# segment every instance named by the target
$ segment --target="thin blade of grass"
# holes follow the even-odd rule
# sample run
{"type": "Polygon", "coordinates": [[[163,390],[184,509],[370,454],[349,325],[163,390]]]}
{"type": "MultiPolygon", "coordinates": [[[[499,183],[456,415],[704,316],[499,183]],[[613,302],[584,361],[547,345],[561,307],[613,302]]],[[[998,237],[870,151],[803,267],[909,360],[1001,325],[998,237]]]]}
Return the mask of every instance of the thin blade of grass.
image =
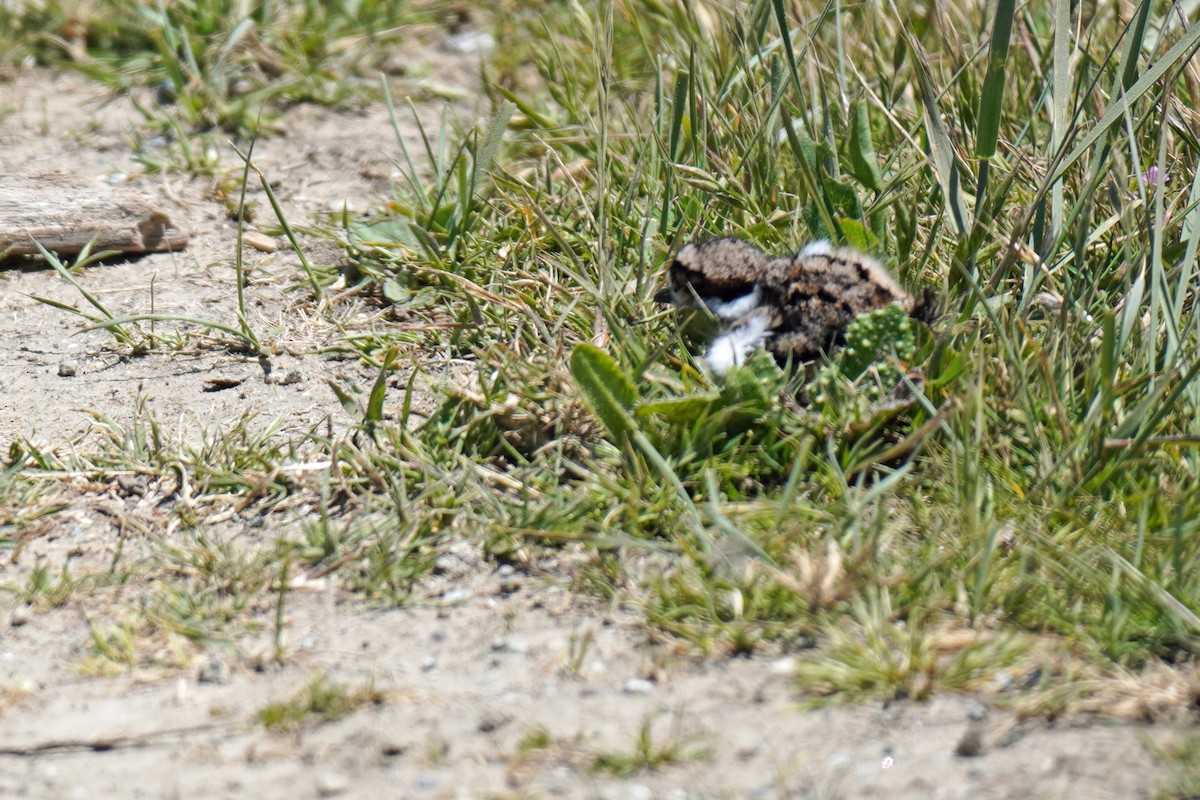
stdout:
{"type": "Polygon", "coordinates": [[[235,153],[245,161],[248,169],[255,172],[266,195],[275,215],[283,230],[306,275],[309,284],[315,298],[319,300],[324,297],[324,290],[303,249],[300,245],[296,235],[286,217],[270,183],[263,172],[252,162],[248,154],[243,154],[238,148],[234,146],[235,153]]]}
{"type": "Polygon", "coordinates": [[[1200,248],[1200,162],[1193,169],[1193,178],[1189,193],[1187,205],[1188,210],[1182,222],[1182,226],[1186,243],[1186,249],[1179,267],[1180,271],[1172,301],[1172,314],[1178,319],[1182,319],[1186,301],[1195,289],[1192,285],[1195,272],[1197,253],[1200,248]]]}
{"type": "Polygon", "coordinates": [[[772,0],[772,6],[779,29],[781,38],[784,48],[785,58],[793,84],[797,93],[796,108],[806,108],[804,87],[801,82],[797,61],[791,39],[790,27],[787,17],[784,0],[772,0]]]}
{"type": "Polygon", "coordinates": [[[245,298],[244,238],[246,221],[245,206],[251,159],[258,136],[257,131],[260,126],[256,125],[248,147],[243,169],[238,204],[237,234],[236,243],[235,266],[236,292],[239,325],[244,340],[251,343],[256,352],[262,353],[261,345],[250,327],[246,311],[245,298]]]}
{"type": "MultiPolygon", "coordinates": [[[[1055,0],[1054,31],[1050,155],[1059,152],[1067,135],[1069,103],[1072,87],[1070,59],[1071,49],[1071,0],[1055,0]]],[[[1052,244],[1062,233],[1065,200],[1063,182],[1060,178],[1053,182],[1051,190],[1050,213],[1051,220],[1049,234],[1045,239],[1052,244]]],[[[1042,254],[1049,253],[1049,244],[1042,254]]]]}
{"type": "Polygon", "coordinates": [[[953,145],[937,104],[937,93],[934,80],[927,65],[929,58],[917,39],[905,30],[903,34],[909,48],[917,77],[921,98],[925,113],[924,120],[932,156],[931,162],[942,193],[945,206],[954,223],[956,231],[961,235],[965,235],[970,225],[970,218],[961,191],[957,161],[953,145]]]}
{"type": "Polygon", "coordinates": [[[1189,30],[1149,69],[1144,73],[1118,98],[1111,103],[1094,127],[1087,134],[1054,168],[1048,177],[1049,184],[1057,181],[1087,152],[1109,133],[1111,128],[1123,119],[1127,109],[1151,89],[1171,70],[1185,63],[1200,45],[1200,25],[1195,25],[1189,30]]]}
{"type": "Polygon", "coordinates": [[[1149,13],[1152,5],[1151,0],[1141,0],[1138,8],[1137,15],[1127,33],[1128,38],[1122,56],[1122,66],[1121,85],[1122,91],[1128,92],[1137,80],[1138,66],[1146,32],[1149,13]]]}
{"type": "MultiPolygon", "coordinates": [[[[42,256],[55,270],[66,281],[106,318],[112,320],[113,316],[99,298],[85,288],[51,251],[47,250],[40,242],[36,241],[34,243],[42,256]]],[[[94,255],[91,260],[99,260],[109,256],[118,255],[118,251],[107,251],[94,255]]],[[[84,254],[81,254],[81,262],[84,254]]]]}
{"type": "Polygon", "coordinates": [[[978,219],[985,201],[990,162],[996,151],[1003,108],[1004,95],[1007,89],[1005,75],[1015,9],[1015,0],[998,0],[996,7],[988,58],[988,65],[979,104],[975,155],[980,160],[977,177],[975,214],[978,219]]]}
{"type": "Polygon", "coordinates": [[[161,314],[136,314],[106,319],[82,329],[86,330],[106,329],[113,330],[125,325],[142,321],[167,322],[177,322],[219,331],[226,333],[245,344],[247,348],[254,350],[253,344],[246,340],[241,330],[232,326],[212,320],[180,315],[161,314]]]}
{"type": "MultiPolygon", "coordinates": [[[[403,169],[405,177],[411,186],[416,187],[420,185],[420,173],[407,147],[386,76],[381,73],[380,78],[382,93],[390,124],[405,164],[403,169]]],[[[428,199],[425,192],[413,192],[421,205],[420,211],[429,212],[428,199]]],[[[423,140],[427,141],[422,123],[419,117],[414,120],[423,140]]]]}

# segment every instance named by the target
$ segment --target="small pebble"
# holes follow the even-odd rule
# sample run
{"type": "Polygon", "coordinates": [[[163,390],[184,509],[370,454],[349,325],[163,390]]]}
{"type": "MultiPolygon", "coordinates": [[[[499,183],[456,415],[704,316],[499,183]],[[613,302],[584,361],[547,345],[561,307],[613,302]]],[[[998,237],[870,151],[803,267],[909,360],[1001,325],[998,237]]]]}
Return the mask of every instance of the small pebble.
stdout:
{"type": "Polygon", "coordinates": [[[245,375],[241,377],[214,377],[205,380],[202,389],[205,392],[216,392],[223,391],[240,386],[246,379],[245,375]]]}
{"type": "Polygon", "coordinates": [[[653,800],[653,792],[650,787],[644,784],[631,784],[626,787],[624,793],[625,800],[653,800]]]}
{"type": "Polygon", "coordinates": [[[230,96],[235,98],[239,97],[243,97],[251,93],[255,88],[253,82],[244,78],[239,78],[230,82],[228,86],[228,92],[230,96]]]}
{"type": "Polygon", "coordinates": [[[170,105],[176,102],[176,93],[174,84],[168,79],[163,79],[155,88],[155,101],[160,105],[170,105]]]}
{"type": "Polygon", "coordinates": [[[277,245],[274,239],[258,231],[243,231],[242,240],[244,244],[252,248],[261,252],[272,253],[277,250],[277,245]]]}
{"type": "Polygon", "coordinates": [[[482,733],[490,733],[500,729],[506,725],[512,720],[512,716],[504,713],[490,711],[484,713],[480,719],[477,726],[477,730],[482,733]]]}
{"type": "Polygon", "coordinates": [[[72,377],[77,375],[77,366],[75,362],[71,361],[63,361],[58,365],[58,369],[57,373],[59,377],[72,377]]]}
{"type": "Polygon", "coordinates": [[[449,591],[442,595],[442,600],[446,603],[456,603],[464,601],[472,597],[474,593],[471,589],[464,588],[460,588],[449,591]]]}
{"type": "Polygon", "coordinates": [[[437,660],[432,657],[427,657],[422,660],[420,667],[423,672],[429,672],[433,670],[437,667],[437,660]]]}
{"type": "Polygon", "coordinates": [[[988,714],[988,710],[987,706],[980,702],[976,701],[969,707],[967,715],[969,720],[976,721],[981,721],[987,718],[988,714]]]}
{"type": "Polygon", "coordinates": [[[795,658],[791,657],[784,657],[772,661],[768,666],[768,671],[770,674],[788,676],[795,674],[797,667],[797,662],[795,658]]]}
{"type": "Polygon", "coordinates": [[[460,576],[466,574],[469,568],[457,554],[453,552],[443,552],[434,559],[433,574],[438,575],[447,575],[453,577],[460,576]]]}
{"type": "Polygon", "coordinates": [[[487,52],[495,47],[495,38],[486,32],[464,31],[446,37],[442,41],[440,47],[445,52],[459,54],[474,54],[487,52]]]}
{"type": "Polygon", "coordinates": [[[1007,691],[1013,688],[1016,682],[1012,674],[1009,670],[1000,670],[994,674],[989,682],[991,690],[998,693],[1007,691]]]}
{"type": "Polygon", "coordinates": [[[1001,749],[1009,747],[1015,744],[1025,737],[1030,729],[1019,726],[1014,726],[1009,728],[996,738],[994,745],[995,747],[1001,749]]]}
{"type": "Polygon", "coordinates": [[[350,783],[347,777],[338,773],[329,772],[319,775],[316,782],[317,793],[319,797],[335,797],[343,794],[350,788],[350,783]]]}
{"type": "Polygon", "coordinates": [[[121,492],[126,496],[144,496],[147,488],[144,476],[118,476],[117,481],[117,485],[121,492]]]}
{"type": "Polygon", "coordinates": [[[10,612],[9,619],[9,623],[12,628],[22,627],[30,621],[29,607],[23,605],[19,605],[10,612]]]}
{"type": "Polygon", "coordinates": [[[215,656],[210,656],[201,663],[197,676],[198,682],[219,685],[224,685],[229,682],[231,674],[230,668],[224,660],[215,656]]]}
{"type": "Polygon", "coordinates": [[[406,74],[408,69],[408,59],[404,56],[398,53],[392,53],[385,57],[381,62],[379,66],[380,71],[387,75],[396,76],[402,76],[406,74]]]}
{"type": "Polygon", "coordinates": [[[624,693],[629,694],[647,694],[653,691],[654,687],[654,683],[649,680],[641,678],[635,678],[629,680],[625,685],[623,689],[624,693]]]}
{"type": "Polygon", "coordinates": [[[968,727],[956,746],[954,751],[957,756],[964,757],[977,757],[983,753],[983,740],[982,731],[977,727],[973,725],[968,727]]]}
{"type": "Polygon", "coordinates": [[[760,754],[763,750],[761,743],[739,748],[733,753],[739,761],[748,762],[760,754]]]}

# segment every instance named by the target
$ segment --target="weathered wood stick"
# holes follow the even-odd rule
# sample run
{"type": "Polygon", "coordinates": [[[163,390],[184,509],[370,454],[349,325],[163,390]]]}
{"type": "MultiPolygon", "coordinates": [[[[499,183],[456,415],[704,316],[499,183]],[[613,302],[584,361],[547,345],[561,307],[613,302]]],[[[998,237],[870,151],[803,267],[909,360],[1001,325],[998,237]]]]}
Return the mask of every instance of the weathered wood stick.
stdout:
{"type": "Polygon", "coordinates": [[[144,253],[180,250],[188,244],[188,234],[172,226],[169,215],[150,198],[142,194],[87,184],[65,173],[48,173],[38,175],[0,176],[0,260],[11,257],[38,254],[35,242],[60,255],[75,255],[91,242],[92,252],[115,251],[126,253],[144,253]]]}

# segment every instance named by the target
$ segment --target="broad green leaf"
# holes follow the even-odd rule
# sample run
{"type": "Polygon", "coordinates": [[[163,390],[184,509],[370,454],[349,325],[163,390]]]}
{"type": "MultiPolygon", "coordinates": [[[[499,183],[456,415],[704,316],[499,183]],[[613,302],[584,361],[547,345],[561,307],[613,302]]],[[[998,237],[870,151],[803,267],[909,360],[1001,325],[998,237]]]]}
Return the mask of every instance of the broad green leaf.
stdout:
{"type": "Polygon", "coordinates": [[[475,154],[471,183],[471,188],[477,191],[481,183],[482,175],[491,165],[502,141],[515,107],[511,102],[505,101],[500,103],[490,121],[482,142],[475,154]]]}
{"type": "Polygon", "coordinates": [[[621,370],[619,366],[607,353],[588,343],[579,343],[571,354],[571,373],[580,389],[585,401],[597,416],[613,438],[619,443],[628,439],[635,429],[635,424],[629,412],[638,401],[636,388],[632,382],[621,370]]]}
{"type": "Polygon", "coordinates": [[[693,395],[641,403],[636,406],[634,412],[637,417],[657,417],[669,422],[676,423],[693,421],[706,414],[720,397],[719,393],[713,392],[700,395],[693,395]]]}
{"type": "Polygon", "coordinates": [[[859,220],[863,219],[863,207],[855,187],[850,180],[839,180],[828,177],[823,180],[822,185],[828,201],[828,207],[832,211],[851,218],[859,220]]]}
{"type": "Polygon", "coordinates": [[[873,234],[861,221],[844,217],[838,217],[838,224],[847,243],[858,249],[868,251],[874,249],[876,239],[873,234]]]}
{"type": "Polygon", "coordinates": [[[357,419],[361,419],[362,411],[355,397],[347,390],[332,380],[327,380],[326,382],[334,393],[346,413],[357,419]]]}
{"type": "Polygon", "coordinates": [[[401,304],[409,298],[411,293],[406,289],[393,277],[388,277],[383,280],[381,287],[384,298],[393,304],[401,304]]]}
{"type": "Polygon", "coordinates": [[[422,250],[422,243],[416,235],[410,222],[400,218],[392,218],[369,224],[353,221],[349,227],[350,240],[354,245],[370,247],[391,247],[402,245],[416,251],[422,250]]]}
{"type": "Polygon", "coordinates": [[[803,125],[795,120],[788,120],[785,128],[794,156],[801,160],[809,169],[815,170],[818,162],[816,145],[803,125]]]}
{"type": "Polygon", "coordinates": [[[851,164],[855,177],[865,186],[878,193],[883,189],[882,175],[872,143],[869,116],[866,104],[862,101],[855,103],[853,111],[854,116],[849,153],[851,164]]]}

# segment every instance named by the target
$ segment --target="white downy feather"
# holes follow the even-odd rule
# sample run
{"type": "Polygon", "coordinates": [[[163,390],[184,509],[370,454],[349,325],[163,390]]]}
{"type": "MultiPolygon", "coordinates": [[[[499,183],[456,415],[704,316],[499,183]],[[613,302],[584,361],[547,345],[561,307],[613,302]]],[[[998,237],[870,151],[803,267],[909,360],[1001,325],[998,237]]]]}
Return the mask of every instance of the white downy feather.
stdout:
{"type": "Polygon", "coordinates": [[[710,347],[704,359],[715,374],[722,375],[732,367],[743,364],[751,353],[765,341],[769,332],[767,316],[763,314],[755,314],[743,323],[717,338],[710,347]]]}

